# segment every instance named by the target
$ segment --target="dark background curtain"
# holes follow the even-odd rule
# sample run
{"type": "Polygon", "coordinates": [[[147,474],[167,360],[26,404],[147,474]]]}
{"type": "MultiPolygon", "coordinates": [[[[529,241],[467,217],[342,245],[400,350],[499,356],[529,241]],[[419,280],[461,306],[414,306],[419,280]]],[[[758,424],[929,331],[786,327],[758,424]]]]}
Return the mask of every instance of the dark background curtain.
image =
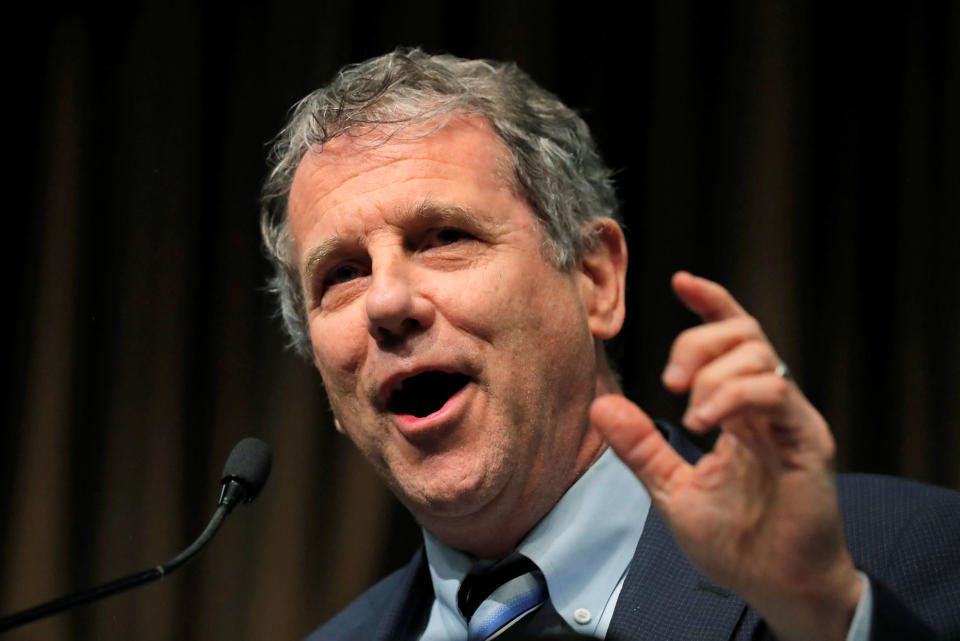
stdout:
{"type": "Polygon", "coordinates": [[[6,239],[2,253],[7,313],[3,430],[0,445],[0,613],[164,561],[197,535],[213,510],[221,464],[236,439],[259,435],[275,447],[274,475],[259,501],[230,518],[214,545],[191,566],[157,585],[10,634],[12,639],[291,639],[305,634],[416,549],[420,533],[332,425],[318,377],[288,352],[263,285],[268,270],[259,249],[257,201],[267,142],[282,125],[288,107],[343,66],[405,44],[466,56],[511,59],[585,115],[618,177],[631,251],[628,328],[616,347],[627,393],[658,417],[679,418],[683,403],[661,389],[658,378],[673,336],[695,320],[671,298],[670,273],[682,267],[724,282],[759,319],[837,435],[840,470],[890,473],[960,488],[960,337],[958,246],[960,204],[960,13],[956,3],[863,4],[746,1],[728,4],[667,1],[616,9],[611,4],[490,1],[473,5],[435,1],[351,3],[319,2],[141,3],[114,10],[47,4],[8,21],[6,45],[6,239]]]}

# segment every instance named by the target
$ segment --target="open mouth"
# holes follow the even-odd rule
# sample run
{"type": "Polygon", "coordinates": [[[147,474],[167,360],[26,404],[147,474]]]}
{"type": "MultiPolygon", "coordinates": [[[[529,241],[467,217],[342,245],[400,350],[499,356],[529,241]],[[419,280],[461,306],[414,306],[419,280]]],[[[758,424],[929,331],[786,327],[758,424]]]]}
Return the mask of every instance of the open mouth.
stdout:
{"type": "Polygon", "coordinates": [[[471,379],[465,374],[436,371],[427,371],[405,379],[396,386],[391,395],[388,404],[388,409],[393,413],[418,417],[425,417],[441,409],[447,401],[469,383],[471,379]]]}

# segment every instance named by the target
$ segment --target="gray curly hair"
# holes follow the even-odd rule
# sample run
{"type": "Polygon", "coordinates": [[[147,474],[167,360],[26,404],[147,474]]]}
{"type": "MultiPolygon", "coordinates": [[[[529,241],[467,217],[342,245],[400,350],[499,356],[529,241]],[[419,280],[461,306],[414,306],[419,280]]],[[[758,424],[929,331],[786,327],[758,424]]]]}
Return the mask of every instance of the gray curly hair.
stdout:
{"type": "Polygon", "coordinates": [[[294,349],[308,360],[312,354],[300,275],[293,255],[291,233],[287,217],[287,204],[296,170],[306,152],[321,152],[323,143],[343,135],[369,138],[379,144],[394,139],[406,139],[405,133],[419,132],[418,127],[439,121],[421,137],[444,125],[444,117],[455,114],[483,116],[506,146],[512,160],[512,186],[525,196],[543,229],[544,256],[558,269],[572,269],[593,239],[585,231],[589,222],[602,218],[618,218],[618,207],[610,171],[602,161],[586,124],[578,115],[511,63],[463,59],[448,55],[431,56],[418,49],[397,49],[391,53],[343,68],[329,85],[312,92],[293,107],[288,123],[274,140],[269,157],[271,169],[262,189],[261,229],[266,252],[275,269],[268,288],[278,296],[281,317],[294,349]]]}

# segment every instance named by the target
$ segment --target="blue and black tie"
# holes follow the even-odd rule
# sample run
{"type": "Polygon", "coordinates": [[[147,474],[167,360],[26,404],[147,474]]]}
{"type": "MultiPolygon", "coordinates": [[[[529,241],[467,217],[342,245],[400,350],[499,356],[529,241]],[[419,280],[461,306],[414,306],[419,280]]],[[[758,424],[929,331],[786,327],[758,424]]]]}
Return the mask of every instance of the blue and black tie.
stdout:
{"type": "Polygon", "coordinates": [[[541,607],[547,598],[546,583],[542,573],[532,561],[519,553],[514,553],[501,561],[491,564],[478,564],[465,578],[458,593],[458,607],[468,622],[468,641],[487,641],[501,635],[541,607]]]}

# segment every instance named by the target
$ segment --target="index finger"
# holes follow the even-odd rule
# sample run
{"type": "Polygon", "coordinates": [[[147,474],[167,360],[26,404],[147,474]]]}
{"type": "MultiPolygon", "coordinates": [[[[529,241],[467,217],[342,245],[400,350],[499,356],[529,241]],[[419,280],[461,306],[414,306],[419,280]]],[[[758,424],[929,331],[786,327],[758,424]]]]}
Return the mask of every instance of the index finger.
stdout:
{"type": "Polygon", "coordinates": [[[685,271],[679,271],[672,277],[672,286],[676,295],[686,307],[698,315],[706,322],[711,322],[748,315],[744,309],[724,287],[713,281],[697,276],[685,271]]]}

